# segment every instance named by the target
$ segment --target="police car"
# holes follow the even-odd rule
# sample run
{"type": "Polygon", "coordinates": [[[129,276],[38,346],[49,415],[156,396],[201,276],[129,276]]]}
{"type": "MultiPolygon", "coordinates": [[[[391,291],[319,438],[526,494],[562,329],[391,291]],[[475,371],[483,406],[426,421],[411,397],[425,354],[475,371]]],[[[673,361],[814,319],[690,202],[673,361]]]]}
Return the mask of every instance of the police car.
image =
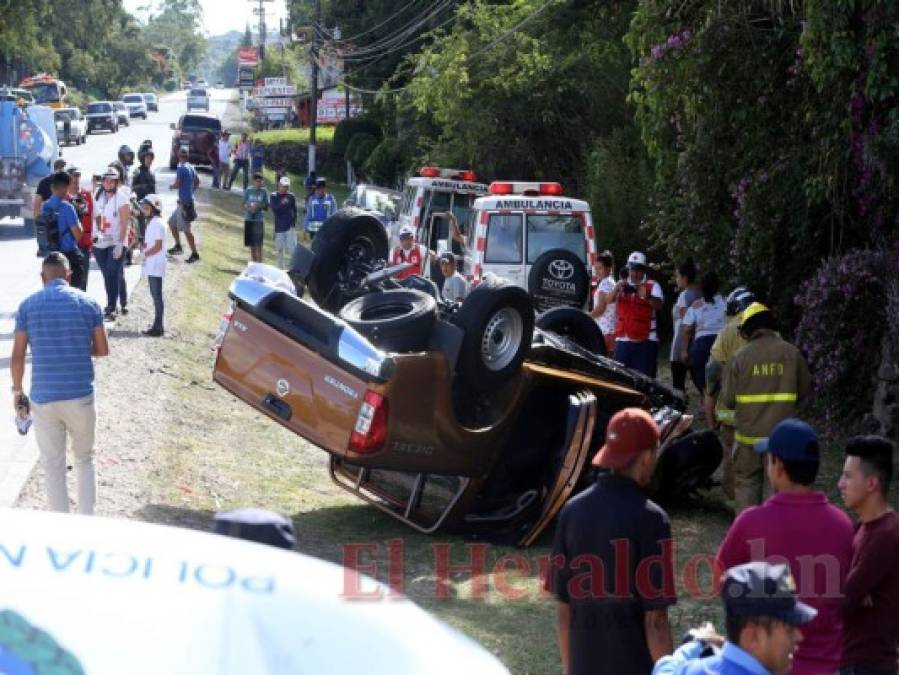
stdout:
{"type": "Polygon", "coordinates": [[[428,240],[419,235],[418,241],[439,253],[439,242],[449,239],[449,221],[442,215],[448,212],[454,214],[460,223],[467,223],[473,202],[478,198],[488,194],[487,184],[477,182],[476,174],[470,170],[449,169],[432,166],[425,166],[420,169],[418,176],[407,179],[402,198],[399,215],[388,231],[390,245],[398,244],[398,233],[403,226],[411,226],[416,232],[425,225],[428,230],[428,240]]]}
{"type": "MultiPolygon", "coordinates": [[[[596,258],[596,241],[590,206],[585,201],[566,196],[561,184],[554,182],[503,181],[490,183],[487,196],[478,197],[472,204],[467,224],[463,225],[464,251],[441,231],[435,250],[453,250],[464,255],[463,272],[472,284],[477,284],[488,274],[503,278],[529,291],[538,312],[557,306],[584,307],[589,296],[590,280],[589,273],[596,258]]],[[[427,229],[433,225],[427,221],[419,232],[419,241],[430,240],[435,235],[427,229]]]]}

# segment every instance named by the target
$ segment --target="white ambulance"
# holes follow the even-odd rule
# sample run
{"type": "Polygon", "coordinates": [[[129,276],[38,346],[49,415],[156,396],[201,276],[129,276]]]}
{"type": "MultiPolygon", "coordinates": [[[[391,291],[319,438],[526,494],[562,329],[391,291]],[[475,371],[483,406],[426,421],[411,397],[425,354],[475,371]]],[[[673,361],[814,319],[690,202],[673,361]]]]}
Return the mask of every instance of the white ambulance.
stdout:
{"type": "Polygon", "coordinates": [[[401,227],[408,225],[418,231],[417,241],[432,250],[439,252],[440,244],[450,238],[448,218],[442,217],[447,212],[453,213],[461,225],[467,222],[472,204],[477,198],[488,194],[488,185],[477,182],[476,174],[470,170],[447,169],[434,166],[424,166],[417,176],[407,179],[400,207],[399,217],[390,227],[388,233],[391,246],[398,244],[398,234],[401,227]],[[435,214],[440,214],[435,218],[431,218],[435,214]]]}
{"type": "MultiPolygon", "coordinates": [[[[473,284],[478,284],[488,273],[503,278],[527,290],[539,311],[558,306],[585,307],[589,296],[591,275],[596,257],[596,238],[589,203],[565,195],[561,184],[553,182],[502,181],[490,184],[489,195],[474,200],[467,223],[463,225],[465,242],[463,272],[473,284]]],[[[452,241],[442,242],[438,248],[456,250],[452,241]]]]}

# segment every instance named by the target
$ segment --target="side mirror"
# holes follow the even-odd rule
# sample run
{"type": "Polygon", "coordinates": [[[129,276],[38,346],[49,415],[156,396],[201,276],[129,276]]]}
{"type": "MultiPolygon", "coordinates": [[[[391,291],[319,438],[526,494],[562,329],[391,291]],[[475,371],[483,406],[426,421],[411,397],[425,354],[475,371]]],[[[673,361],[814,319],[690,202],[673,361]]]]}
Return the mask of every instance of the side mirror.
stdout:
{"type": "Polygon", "coordinates": [[[170,129],[175,130],[177,128],[175,123],[173,122],[171,123],[170,124],[170,129]]]}

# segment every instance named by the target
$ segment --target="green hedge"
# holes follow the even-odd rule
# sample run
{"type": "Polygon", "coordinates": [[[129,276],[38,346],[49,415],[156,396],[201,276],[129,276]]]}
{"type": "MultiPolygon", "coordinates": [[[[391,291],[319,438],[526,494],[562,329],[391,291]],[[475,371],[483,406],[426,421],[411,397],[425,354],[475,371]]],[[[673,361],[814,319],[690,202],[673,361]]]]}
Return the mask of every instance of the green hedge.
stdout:
{"type": "MultiPolygon", "coordinates": [[[[281,129],[254,133],[250,136],[254,140],[259,140],[265,148],[265,155],[264,164],[269,167],[275,169],[283,168],[292,173],[306,175],[308,164],[308,151],[309,129],[281,129]]],[[[333,127],[320,127],[317,129],[316,160],[317,165],[324,165],[333,154],[330,140],[333,136],[333,127]]]]}
{"type": "Polygon", "coordinates": [[[375,121],[369,118],[361,117],[343,120],[339,123],[334,131],[332,151],[336,154],[346,158],[350,158],[347,152],[348,146],[353,137],[361,133],[369,134],[374,137],[376,141],[380,140],[382,136],[381,128],[375,121]]]}

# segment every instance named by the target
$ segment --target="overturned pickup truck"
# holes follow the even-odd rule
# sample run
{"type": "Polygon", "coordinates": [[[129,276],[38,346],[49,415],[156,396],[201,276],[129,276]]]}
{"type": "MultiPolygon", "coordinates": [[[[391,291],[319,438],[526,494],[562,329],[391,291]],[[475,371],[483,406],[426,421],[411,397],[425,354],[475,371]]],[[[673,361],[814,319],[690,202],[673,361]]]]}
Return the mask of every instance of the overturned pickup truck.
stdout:
{"type": "Polygon", "coordinates": [[[603,441],[609,417],[625,406],[640,406],[652,412],[662,429],[662,451],[653,490],[663,496],[676,496],[706,485],[721,459],[721,447],[713,433],[687,433],[690,423],[682,400],[672,389],[583,348],[592,320],[561,306],[564,320],[536,316],[527,291],[491,277],[482,280],[462,303],[443,302],[434,283],[415,275],[397,283],[392,277],[406,265],[387,266],[387,238],[384,228],[371,214],[349,207],[326,220],[309,249],[297,247],[289,277],[301,295],[307,289],[314,303],[252,274],[239,276],[230,287],[231,307],[220,331],[214,377],[217,383],[264,414],[330,454],[330,473],[335,483],[423,533],[446,529],[528,546],[544,531],[566,500],[593,479],[589,460],[603,441]]]}

